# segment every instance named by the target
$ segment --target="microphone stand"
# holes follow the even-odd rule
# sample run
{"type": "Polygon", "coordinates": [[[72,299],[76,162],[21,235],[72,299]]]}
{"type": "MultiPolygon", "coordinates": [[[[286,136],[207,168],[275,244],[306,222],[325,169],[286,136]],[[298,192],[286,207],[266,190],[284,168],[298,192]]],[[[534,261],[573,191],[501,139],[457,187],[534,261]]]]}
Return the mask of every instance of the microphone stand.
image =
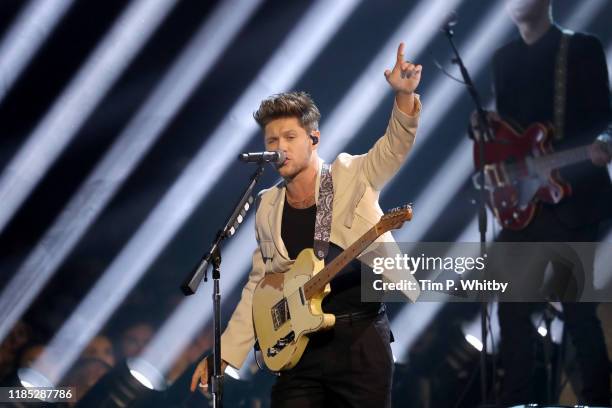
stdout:
{"type": "MultiPolygon", "coordinates": [[[[480,167],[478,171],[479,175],[480,192],[478,202],[478,218],[480,237],[480,255],[484,256],[486,248],[487,216],[486,207],[486,191],[484,187],[485,178],[484,169],[484,154],[485,140],[492,140],[491,130],[478,93],[454,43],[453,38],[454,32],[451,26],[451,23],[447,23],[442,30],[448,39],[453,52],[455,56],[451,62],[458,65],[465,84],[477,110],[479,127],[481,131],[480,137],[475,141],[478,143],[480,167]],[[484,135],[481,133],[484,129],[484,135]]],[[[487,369],[486,365],[487,345],[487,336],[488,304],[486,300],[481,303],[481,324],[482,350],[480,355],[481,387],[481,406],[485,407],[489,406],[487,395],[487,369]]]]}
{"type": "Polygon", "coordinates": [[[221,345],[220,314],[221,297],[220,293],[221,261],[221,245],[224,240],[234,234],[244,219],[246,213],[251,207],[253,203],[252,191],[263,173],[265,162],[260,160],[257,170],[251,177],[248,185],[227,221],[222,229],[218,231],[208,251],[202,258],[181,285],[182,292],[187,296],[195,293],[202,279],[207,282],[207,271],[210,263],[213,267],[213,324],[214,328],[213,371],[210,381],[213,398],[213,407],[222,408],[223,374],[221,367],[221,345]]]}

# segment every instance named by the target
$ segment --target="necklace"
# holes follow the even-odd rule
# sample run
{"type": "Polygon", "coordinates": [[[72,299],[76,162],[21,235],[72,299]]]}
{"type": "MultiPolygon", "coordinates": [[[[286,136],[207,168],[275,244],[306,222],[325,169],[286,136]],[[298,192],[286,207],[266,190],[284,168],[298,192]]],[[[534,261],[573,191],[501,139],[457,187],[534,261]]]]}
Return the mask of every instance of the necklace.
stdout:
{"type": "Polygon", "coordinates": [[[315,197],[314,192],[313,194],[309,196],[302,200],[294,201],[290,199],[288,195],[287,196],[287,200],[291,207],[298,209],[304,209],[312,206],[315,202],[315,197]]]}
{"type": "MultiPolygon", "coordinates": [[[[304,209],[310,207],[315,204],[315,196],[314,187],[312,191],[305,199],[295,201],[289,198],[289,196],[286,191],[286,197],[288,202],[291,206],[292,207],[298,209],[304,209]]],[[[313,179],[313,184],[317,185],[316,184],[316,174],[315,172],[313,179]]]]}

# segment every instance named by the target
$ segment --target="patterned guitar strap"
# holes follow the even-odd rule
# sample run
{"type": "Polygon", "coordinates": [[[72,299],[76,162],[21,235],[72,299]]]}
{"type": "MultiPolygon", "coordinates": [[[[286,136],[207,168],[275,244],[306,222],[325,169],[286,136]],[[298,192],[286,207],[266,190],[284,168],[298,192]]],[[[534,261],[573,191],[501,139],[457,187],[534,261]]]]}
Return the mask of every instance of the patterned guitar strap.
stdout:
{"type": "Polygon", "coordinates": [[[318,201],[317,205],[313,248],[315,255],[319,259],[324,259],[328,254],[332,220],[332,209],[334,192],[333,189],[333,183],[329,164],[323,163],[321,171],[320,184],[318,201]]]}
{"type": "Polygon", "coordinates": [[[560,41],[559,49],[556,57],[554,85],[554,135],[556,140],[562,140],[564,136],[565,114],[566,104],[567,82],[568,57],[569,45],[573,32],[569,30],[563,29],[560,41]]]}

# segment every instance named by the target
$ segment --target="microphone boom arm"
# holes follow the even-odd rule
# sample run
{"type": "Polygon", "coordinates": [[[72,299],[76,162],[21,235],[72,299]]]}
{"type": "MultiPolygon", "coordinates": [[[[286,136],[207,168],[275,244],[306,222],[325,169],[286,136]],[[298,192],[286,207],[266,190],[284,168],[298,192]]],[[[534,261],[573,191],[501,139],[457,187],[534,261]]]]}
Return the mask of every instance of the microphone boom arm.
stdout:
{"type": "Polygon", "coordinates": [[[263,173],[265,163],[260,163],[255,173],[251,176],[249,184],[222,229],[218,231],[216,236],[209,249],[183,282],[181,286],[181,291],[187,296],[195,293],[202,279],[207,280],[206,275],[210,261],[220,252],[220,247],[224,239],[234,234],[239,226],[243,221],[247,211],[251,208],[253,201],[252,193],[255,186],[263,173]]]}

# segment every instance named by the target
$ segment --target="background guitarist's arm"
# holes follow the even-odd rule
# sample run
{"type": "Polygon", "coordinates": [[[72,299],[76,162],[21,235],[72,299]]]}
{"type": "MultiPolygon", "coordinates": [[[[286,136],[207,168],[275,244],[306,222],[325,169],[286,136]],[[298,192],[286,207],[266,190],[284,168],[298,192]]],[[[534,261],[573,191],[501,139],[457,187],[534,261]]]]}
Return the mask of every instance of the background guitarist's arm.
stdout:
{"type": "Polygon", "coordinates": [[[579,100],[573,101],[568,100],[568,109],[575,109],[576,111],[567,113],[568,119],[571,115],[575,120],[567,121],[568,132],[572,137],[572,144],[581,145],[593,143],[598,135],[606,129],[611,119],[610,104],[610,92],[606,59],[604,51],[600,42],[595,36],[576,34],[576,41],[572,41],[571,45],[576,51],[570,54],[570,64],[574,64],[575,76],[567,79],[576,81],[576,83],[567,85],[576,88],[576,95],[579,100]]]}
{"type": "Polygon", "coordinates": [[[590,145],[589,150],[591,161],[580,163],[560,169],[560,174],[572,187],[572,196],[566,205],[575,207],[571,216],[564,217],[579,219],[577,209],[582,209],[583,217],[587,208],[594,209],[591,213],[596,214],[598,218],[612,216],[609,208],[612,198],[609,178],[605,168],[595,166],[604,166],[610,158],[595,139],[605,130],[610,121],[610,92],[606,59],[601,43],[597,38],[591,35],[576,33],[571,40],[568,62],[568,94],[566,118],[566,128],[564,140],[556,146],[556,150],[563,150],[576,146],[590,145]]]}
{"type": "Polygon", "coordinates": [[[579,49],[581,62],[581,66],[578,70],[578,83],[585,84],[583,103],[579,104],[578,117],[583,118],[580,123],[584,123],[584,128],[575,130],[584,145],[592,142],[590,150],[591,161],[598,166],[605,166],[610,160],[610,154],[602,142],[593,141],[598,135],[607,129],[611,120],[609,83],[608,70],[605,55],[600,41],[594,37],[588,35],[579,49]]]}

